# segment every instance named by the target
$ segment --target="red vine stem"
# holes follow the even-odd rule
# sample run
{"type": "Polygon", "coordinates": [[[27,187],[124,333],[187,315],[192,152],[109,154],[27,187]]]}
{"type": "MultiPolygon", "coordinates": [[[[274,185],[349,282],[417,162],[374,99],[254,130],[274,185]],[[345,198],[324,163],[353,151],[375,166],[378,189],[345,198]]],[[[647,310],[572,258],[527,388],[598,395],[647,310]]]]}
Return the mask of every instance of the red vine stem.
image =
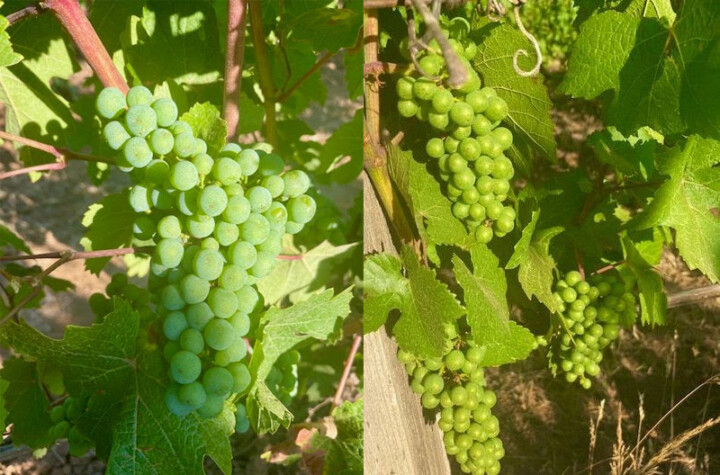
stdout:
{"type": "Polygon", "coordinates": [[[245,34],[247,22],[247,0],[228,0],[228,23],[227,30],[224,87],[223,116],[228,126],[228,139],[236,138],[239,121],[239,105],[245,48],[245,34]]]}
{"type": "MultiPolygon", "coordinates": [[[[364,0],[364,9],[368,10],[372,9],[393,8],[401,6],[412,6],[412,0],[364,0]]],[[[431,3],[433,0],[425,0],[425,3],[431,3]]]]}
{"type": "Polygon", "coordinates": [[[344,369],[337,389],[333,399],[333,407],[338,406],[342,401],[342,396],[350,374],[354,360],[356,354],[362,341],[362,336],[356,335],[354,338],[348,357],[345,362],[344,369]]]}
{"type": "Polygon", "coordinates": [[[67,260],[88,259],[110,257],[136,253],[137,252],[145,252],[149,248],[121,248],[117,249],[110,249],[94,251],[82,251],[66,250],[55,252],[36,254],[13,256],[0,256],[0,262],[7,261],[17,261],[39,259],[60,259],[64,258],[67,260]]]}
{"type": "Polygon", "coordinates": [[[57,147],[30,139],[5,132],[0,131],[0,138],[23,144],[52,155],[56,158],[56,162],[47,164],[38,165],[0,173],[0,180],[11,177],[28,173],[35,171],[52,170],[59,170],[65,168],[67,160],[74,160],[114,164],[113,160],[102,157],[76,152],[68,149],[57,147]]]}
{"type": "Polygon", "coordinates": [[[302,254],[298,255],[285,255],[281,254],[277,256],[278,261],[279,260],[286,260],[291,261],[298,260],[302,260],[304,256],[302,254]]]}
{"type": "Polygon", "coordinates": [[[44,0],[44,7],[51,11],[67,31],[104,86],[116,88],[125,93],[129,90],[128,85],[113,62],[109,54],[86,16],[77,0],[44,0]]]}

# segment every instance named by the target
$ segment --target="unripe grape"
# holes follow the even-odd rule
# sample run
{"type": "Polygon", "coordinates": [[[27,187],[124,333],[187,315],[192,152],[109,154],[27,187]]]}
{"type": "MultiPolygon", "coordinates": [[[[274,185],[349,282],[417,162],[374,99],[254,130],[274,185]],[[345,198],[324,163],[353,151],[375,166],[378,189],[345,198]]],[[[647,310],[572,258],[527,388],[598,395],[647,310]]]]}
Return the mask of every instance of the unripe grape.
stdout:
{"type": "Polygon", "coordinates": [[[123,93],[116,88],[112,87],[105,87],[97,96],[95,104],[98,114],[105,119],[113,119],[119,117],[124,111],[126,107],[126,99],[123,93]]]}
{"type": "Polygon", "coordinates": [[[157,117],[157,122],[160,127],[169,127],[176,122],[178,115],[178,110],[176,105],[172,99],[166,98],[161,98],[153,102],[151,106],[155,112],[157,117]]]}

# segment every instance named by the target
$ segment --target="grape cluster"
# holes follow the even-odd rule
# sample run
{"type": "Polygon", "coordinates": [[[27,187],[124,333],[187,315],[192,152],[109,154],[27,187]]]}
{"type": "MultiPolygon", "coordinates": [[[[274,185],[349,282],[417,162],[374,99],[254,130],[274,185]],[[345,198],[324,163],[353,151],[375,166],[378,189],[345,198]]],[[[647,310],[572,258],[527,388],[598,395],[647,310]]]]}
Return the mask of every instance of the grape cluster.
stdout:
{"type": "Polygon", "coordinates": [[[431,50],[425,51],[419,55],[418,63],[423,73],[434,78],[408,75],[399,79],[396,84],[399,113],[405,118],[415,117],[430,124],[439,134],[427,141],[425,151],[430,158],[436,160],[449,199],[453,202],[452,213],[473,232],[478,242],[487,243],[495,236],[502,237],[514,229],[516,212],[513,207],[504,205],[510,192],[510,179],[515,175],[512,161],[503,153],[513,144],[513,136],[510,130],[498,126],[508,113],[508,106],[491,87],[481,88],[481,80],[468,61],[477,53],[477,45],[469,38],[459,41],[451,37],[450,41],[469,71],[470,79],[464,86],[454,90],[445,87],[441,79],[447,76],[446,66],[442,55],[431,50]]]}
{"type": "Polygon", "coordinates": [[[50,419],[54,425],[50,428],[49,435],[54,439],[60,439],[67,438],[69,445],[70,454],[76,457],[80,457],[86,454],[94,445],[90,439],[80,432],[76,425],[77,420],[86,409],[88,398],[79,398],[69,397],[61,404],[53,407],[50,412],[50,419]]]}
{"type": "Polygon", "coordinates": [[[193,411],[210,419],[222,411],[225,400],[247,389],[252,378],[244,361],[247,353],[245,337],[250,329],[250,314],[262,301],[254,284],[272,271],[281,249],[284,233],[297,234],[317,211],[314,199],[305,193],[310,189],[310,178],[300,170],[284,172],[284,160],[263,146],[243,149],[240,145],[229,143],[215,157],[209,156],[206,143],[193,135],[192,127],[178,119],[178,108],[170,98],[155,99],[147,88],[139,86],[130,89],[126,97],[115,88],[102,89],[95,104],[99,115],[110,120],[102,131],[109,146],[120,153],[115,161],[135,182],[128,194],[130,206],[139,214],[133,225],[137,241],[155,243],[149,286],[163,320],[163,332],[167,340],[164,353],[170,365],[171,385],[166,392],[166,403],[171,412],[181,417],[193,411]]]}
{"type": "Polygon", "coordinates": [[[583,388],[588,389],[592,386],[590,378],[598,375],[603,357],[602,351],[619,336],[620,324],[624,321],[633,321],[636,313],[636,297],[617,276],[602,274],[594,275],[590,283],[584,280],[578,271],[570,271],[555,284],[554,297],[561,309],[560,317],[561,323],[560,334],[554,335],[550,343],[550,365],[555,373],[558,367],[565,373],[566,380],[571,383],[578,381],[583,388]]]}
{"type": "Polygon", "coordinates": [[[500,460],[504,455],[503,443],[498,437],[500,430],[498,418],[493,416],[491,410],[497,400],[495,393],[487,387],[483,369],[480,365],[484,356],[484,351],[473,342],[469,342],[464,351],[457,348],[452,350],[442,358],[419,360],[409,353],[399,350],[398,357],[405,367],[411,378],[411,389],[421,396],[421,402],[424,408],[431,410],[441,407],[438,425],[444,433],[444,441],[447,454],[454,455],[463,472],[478,475],[488,474],[493,475],[500,473],[500,460]]]}

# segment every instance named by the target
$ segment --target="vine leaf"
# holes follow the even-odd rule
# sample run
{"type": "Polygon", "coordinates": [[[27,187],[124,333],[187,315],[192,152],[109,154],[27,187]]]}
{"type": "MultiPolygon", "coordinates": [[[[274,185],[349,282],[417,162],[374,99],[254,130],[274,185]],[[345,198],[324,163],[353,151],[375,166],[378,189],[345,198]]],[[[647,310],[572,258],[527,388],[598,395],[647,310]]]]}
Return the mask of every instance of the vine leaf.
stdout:
{"type": "Polygon", "coordinates": [[[669,179],[658,189],[652,202],[632,223],[636,229],[645,229],[660,225],[669,226],[675,230],[675,241],[680,254],[691,269],[698,269],[714,282],[720,281],[720,217],[718,213],[720,198],[720,168],[716,167],[720,153],[720,142],[692,135],[683,146],[678,146],[669,150],[658,159],[660,173],[668,175],[669,179]]]}
{"type": "MultiPolygon", "coordinates": [[[[0,67],[2,68],[16,64],[22,60],[23,56],[14,52],[7,30],[9,22],[4,16],[0,16],[0,67]]],[[[0,1],[0,7],[4,2],[0,1]]]]}
{"type": "Polygon", "coordinates": [[[708,136],[720,139],[720,98],[714,93],[720,86],[717,62],[718,55],[717,32],[720,27],[720,4],[713,0],[687,0],[670,29],[666,25],[669,18],[666,14],[661,18],[638,17],[632,12],[607,11],[594,16],[582,25],[580,34],[573,48],[566,77],[559,90],[577,97],[591,99],[608,90],[614,90],[615,94],[608,112],[609,121],[626,134],[646,124],[666,135],[681,133],[689,128],[708,136]]]}
{"type": "Polygon", "coordinates": [[[215,106],[208,102],[194,104],[191,109],[180,117],[180,120],[187,122],[192,128],[196,137],[206,141],[208,148],[208,154],[215,157],[225,144],[227,135],[227,123],[221,116],[219,111],[215,106]]]}
{"type": "MultiPolygon", "coordinates": [[[[83,216],[82,224],[88,229],[81,240],[81,244],[86,251],[120,248],[131,244],[133,233],[132,225],[137,215],[130,206],[127,193],[106,195],[99,203],[92,204],[83,216]]],[[[89,259],[85,261],[85,269],[97,275],[112,258],[105,258],[89,259]]]]}
{"type": "Polygon", "coordinates": [[[17,358],[10,358],[4,362],[0,374],[3,383],[6,387],[3,397],[4,410],[8,412],[4,424],[13,424],[13,439],[15,444],[28,446],[34,449],[46,447],[52,442],[49,435],[49,429],[53,424],[50,419],[49,410],[49,403],[41,384],[36,363],[30,362],[17,358]]]}
{"type": "Polygon", "coordinates": [[[292,413],[276,398],[265,384],[265,380],[276,361],[281,355],[293,348],[314,340],[326,341],[340,330],[340,326],[345,317],[350,313],[349,304],[352,297],[351,287],[333,297],[333,290],[329,289],[314,295],[307,300],[285,309],[270,308],[262,317],[260,321],[261,332],[255,343],[249,368],[254,381],[248,390],[247,403],[248,416],[256,433],[260,434],[277,431],[280,426],[287,428],[293,419],[292,413]]]}
{"type": "MultiPolygon", "coordinates": [[[[86,327],[67,326],[65,338],[58,340],[49,338],[24,323],[8,322],[0,332],[0,338],[4,344],[40,362],[51,363],[61,372],[69,394],[74,396],[97,395],[103,397],[90,399],[87,413],[81,417],[79,428],[96,441],[100,454],[108,457],[108,473],[202,473],[204,455],[210,456],[225,473],[230,473],[232,454],[228,438],[234,429],[233,417],[228,408],[213,420],[205,420],[194,414],[179,418],[170,413],[163,400],[167,381],[167,366],[159,349],[154,345],[140,345],[141,337],[148,338],[141,329],[140,317],[123,299],[114,298],[114,311],[105,317],[102,323],[86,327]],[[101,422],[111,422],[111,426],[97,427],[101,422]]],[[[14,427],[30,423],[32,420],[17,420],[14,427]]]]}
{"type": "Polygon", "coordinates": [[[554,271],[556,271],[556,264],[549,252],[551,239],[565,230],[561,227],[555,227],[536,231],[537,224],[540,216],[540,210],[536,210],[532,212],[530,223],[523,229],[521,238],[516,245],[515,249],[506,266],[507,270],[519,267],[518,278],[525,293],[530,299],[534,296],[553,313],[560,311],[553,296],[552,286],[554,281],[554,271]]]}
{"type": "Polygon", "coordinates": [[[651,264],[647,262],[630,237],[626,235],[622,238],[623,249],[625,257],[624,264],[620,269],[623,273],[628,272],[634,277],[638,284],[641,313],[641,320],[643,324],[660,325],[665,324],[667,319],[667,299],[664,291],[663,282],[661,277],[651,264]]]}
{"type": "Polygon", "coordinates": [[[4,225],[0,224],[0,255],[4,254],[3,253],[3,248],[7,246],[12,247],[14,250],[23,252],[27,254],[31,254],[31,251],[25,242],[12,231],[4,225]]]}
{"type": "Polygon", "coordinates": [[[421,357],[439,357],[445,354],[449,348],[449,340],[446,333],[446,325],[460,318],[465,312],[447,286],[438,280],[432,270],[421,265],[410,248],[404,247],[402,253],[402,261],[397,257],[386,254],[377,254],[366,258],[365,269],[365,332],[369,333],[378,329],[387,321],[389,313],[396,309],[400,315],[392,330],[400,348],[421,357]],[[402,275],[405,267],[406,276],[402,275]]]}
{"type": "Polygon", "coordinates": [[[496,366],[524,359],[529,355],[535,341],[533,334],[526,328],[510,320],[506,295],[507,285],[504,272],[496,256],[485,246],[476,246],[471,250],[472,272],[457,255],[453,257],[454,272],[457,280],[463,289],[465,302],[467,309],[467,319],[476,343],[487,348],[486,355],[482,362],[483,366],[496,366]]]}
{"type": "Polygon", "coordinates": [[[355,180],[362,170],[363,162],[363,147],[361,141],[355,139],[362,136],[364,114],[360,108],[351,120],[340,125],[333,133],[322,148],[318,157],[319,163],[316,173],[320,176],[326,175],[324,179],[337,183],[347,183],[355,180]]]}
{"type": "Polygon", "coordinates": [[[324,289],[329,277],[349,259],[354,251],[358,247],[358,243],[353,243],[340,246],[334,246],[329,241],[324,241],[314,248],[302,254],[301,258],[296,260],[283,260],[278,262],[271,274],[258,281],[258,289],[263,296],[266,304],[275,305],[288,295],[290,302],[297,302],[308,298],[311,293],[324,289]]]}
{"type": "MultiPolygon", "coordinates": [[[[556,162],[556,145],[554,135],[554,126],[550,116],[551,102],[541,79],[520,76],[514,71],[512,53],[518,50],[527,48],[527,38],[510,25],[497,26],[493,24],[482,27],[479,34],[486,34],[478,44],[479,51],[472,63],[486,85],[495,88],[497,94],[507,102],[509,111],[506,121],[515,136],[514,159],[532,156],[532,150],[551,162],[556,162]]],[[[519,58],[524,69],[529,70],[534,66],[535,58],[519,58]]]]}

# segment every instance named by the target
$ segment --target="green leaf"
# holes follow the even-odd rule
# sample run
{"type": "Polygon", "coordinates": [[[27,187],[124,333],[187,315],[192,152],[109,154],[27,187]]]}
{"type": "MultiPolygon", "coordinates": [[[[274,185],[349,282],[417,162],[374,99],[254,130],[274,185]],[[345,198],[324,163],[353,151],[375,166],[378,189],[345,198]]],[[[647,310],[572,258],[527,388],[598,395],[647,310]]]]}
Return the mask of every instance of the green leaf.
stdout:
{"type": "Polygon", "coordinates": [[[350,314],[349,303],[352,297],[351,289],[346,290],[334,297],[332,288],[311,297],[307,300],[285,309],[270,308],[262,317],[260,321],[261,331],[255,343],[249,369],[253,377],[253,382],[248,391],[247,404],[248,416],[254,429],[259,434],[276,431],[281,426],[287,428],[292,420],[292,415],[272,393],[265,384],[265,380],[279,356],[297,346],[315,340],[325,341],[338,331],[342,321],[350,314]]]}
{"type": "Polygon", "coordinates": [[[8,411],[5,399],[5,395],[9,386],[9,382],[2,378],[2,373],[0,369],[0,426],[4,428],[8,427],[7,419],[8,415],[8,411]]]}
{"type": "Polygon", "coordinates": [[[662,19],[667,25],[671,25],[676,20],[676,15],[674,11],[670,0],[632,0],[623,11],[626,13],[632,14],[638,17],[657,18],[662,19]]]}
{"type": "Polygon", "coordinates": [[[660,225],[669,226],[675,230],[675,242],[680,254],[691,269],[698,269],[714,282],[720,280],[720,216],[718,216],[718,205],[720,201],[720,168],[716,167],[720,153],[720,142],[692,135],[683,146],[677,146],[658,158],[660,172],[669,176],[669,180],[658,189],[653,200],[644,212],[639,215],[633,223],[635,229],[644,229],[660,225]]]}
{"type": "Polygon", "coordinates": [[[346,50],[343,54],[343,61],[345,72],[345,80],[348,93],[350,99],[355,99],[363,93],[364,56],[362,50],[351,52],[346,50]]]}
{"type": "Polygon", "coordinates": [[[363,162],[363,144],[357,138],[362,136],[364,113],[360,108],[355,114],[352,120],[343,124],[332,134],[323,147],[318,158],[320,163],[318,172],[324,172],[329,173],[330,179],[335,183],[346,183],[356,180],[362,170],[363,162]]]}
{"type": "Polygon", "coordinates": [[[302,255],[300,259],[286,260],[279,261],[271,274],[258,281],[258,289],[263,296],[266,303],[272,305],[281,301],[287,295],[292,303],[306,298],[312,293],[325,288],[330,276],[347,261],[353,251],[359,244],[354,243],[336,247],[327,241],[323,241],[322,243],[302,255]]]}
{"type": "Polygon", "coordinates": [[[8,246],[13,248],[14,250],[23,252],[27,254],[31,254],[31,251],[24,241],[19,237],[12,231],[4,225],[0,224],[0,255],[2,255],[3,248],[8,246]]]}
{"type": "Polygon", "coordinates": [[[18,358],[11,358],[3,362],[3,367],[0,371],[0,376],[7,386],[4,395],[4,407],[7,412],[6,423],[13,424],[13,442],[17,445],[26,445],[34,449],[48,447],[52,441],[48,433],[52,424],[49,414],[49,403],[41,384],[35,363],[28,362],[18,358]]]}
{"type": "Polygon", "coordinates": [[[556,270],[556,264],[549,252],[549,246],[552,238],[563,231],[562,227],[557,227],[535,231],[540,215],[540,210],[534,210],[529,224],[523,229],[521,238],[515,246],[515,250],[506,266],[507,270],[519,267],[518,278],[525,293],[530,299],[534,296],[553,313],[557,312],[559,308],[553,296],[552,286],[554,282],[554,274],[556,270]]]}
{"type": "Polygon", "coordinates": [[[476,246],[471,250],[472,272],[458,256],[453,256],[453,263],[456,279],[463,289],[468,321],[475,342],[487,348],[486,354],[482,362],[482,366],[497,366],[525,359],[532,349],[535,341],[533,334],[527,329],[510,320],[506,295],[507,285],[504,272],[494,254],[485,246],[476,246]]]}
{"type": "Polygon", "coordinates": [[[373,331],[385,323],[390,312],[398,310],[400,315],[392,330],[399,347],[420,357],[439,357],[445,354],[449,346],[449,341],[446,331],[446,325],[455,321],[464,314],[464,310],[444,283],[437,280],[434,271],[421,265],[410,248],[404,247],[402,264],[398,258],[388,255],[380,254],[366,258],[365,273],[365,332],[373,331]],[[407,277],[401,272],[404,264],[407,277]]]}
{"type": "Polygon", "coordinates": [[[641,313],[641,320],[643,324],[658,325],[662,325],[666,323],[667,319],[667,301],[662,278],[652,265],[645,260],[635,246],[629,236],[625,236],[622,240],[623,248],[625,255],[624,263],[621,270],[627,269],[634,277],[637,282],[639,293],[641,313]]]}
{"type": "MultiPolygon", "coordinates": [[[[363,475],[363,399],[351,403],[346,401],[333,411],[333,418],[338,430],[337,438],[331,439],[326,437],[323,446],[327,448],[323,468],[323,475],[363,475]]],[[[313,447],[319,448],[317,439],[324,436],[317,435],[312,439],[313,447]]]]}
{"type": "Polygon", "coordinates": [[[296,17],[290,25],[292,32],[292,41],[309,41],[315,51],[324,51],[337,52],[340,48],[352,46],[357,39],[358,32],[363,22],[362,14],[349,9],[341,9],[328,7],[314,9],[296,17]]]}
{"type": "Polygon", "coordinates": [[[657,145],[663,142],[664,137],[653,135],[653,130],[647,127],[641,130],[638,135],[627,137],[623,136],[616,128],[611,126],[607,129],[593,134],[588,139],[598,159],[626,175],[638,174],[647,179],[655,170],[654,161],[657,145]]]}
{"type": "MultiPolygon", "coordinates": [[[[7,30],[10,22],[4,17],[0,15],[0,68],[10,66],[19,62],[23,59],[22,55],[15,53],[12,46],[7,30]]],[[[0,2],[1,7],[4,2],[0,2]]]]}
{"type": "Polygon", "coordinates": [[[228,437],[233,431],[234,422],[229,406],[216,419],[206,420],[194,414],[179,418],[170,413],[164,402],[164,394],[167,383],[167,364],[156,345],[138,345],[141,337],[147,338],[140,326],[140,316],[124,301],[115,297],[114,304],[115,310],[106,316],[102,323],[86,327],[67,327],[65,339],[59,340],[48,338],[27,325],[11,322],[5,325],[0,333],[4,344],[38,360],[51,363],[61,371],[69,393],[74,396],[101,395],[104,399],[96,400],[81,424],[87,435],[92,436],[103,450],[107,450],[111,441],[113,449],[109,452],[108,473],[202,473],[204,455],[210,456],[224,472],[230,473],[232,455],[228,437]],[[108,420],[113,426],[100,428],[91,424],[108,420]]]}
{"type": "Polygon", "coordinates": [[[238,127],[238,134],[245,134],[254,132],[259,130],[262,128],[264,115],[264,108],[262,104],[257,102],[252,99],[243,91],[240,96],[239,105],[240,113],[238,127]]]}
{"type": "MultiPolygon", "coordinates": [[[[136,214],[129,205],[127,193],[106,195],[101,201],[90,206],[83,217],[82,224],[88,229],[81,240],[81,244],[86,251],[120,248],[131,245],[133,233],[132,227],[136,214]]],[[[85,265],[86,270],[98,275],[111,258],[107,258],[86,259],[85,265]]]]}
{"type": "MultiPolygon", "coordinates": [[[[551,162],[556,162],[556,147],[554,135],[554,126],[550,116],[551,102],[541,78],[522,77],[514,71],[512,58],[515,51],[530,48],[527,39],[515,28],[509,25],[497,26],[493,24],[484,27],[480,33],[486,35],[478,45],[479,52],[472,63],[486,85],[495,88],[497,94],[507,102],[509,111],[506,123],[513,132],[516,146],[518,146],[520,155],[531,156],[533,151],[551,162]]],[[[519,61],[521,67],[529,71],[534,65],[535,59],[532,53],[532,59],[521,57],[519,61]]]]}
{"type": "Polygon", "coordinates": [[[221,116],[219,111],[212,103],[205,102],[205,103],[193,105],[190,110],[181,116],[180,119],[186,122],[191,126],[196,137],[204,139],[208,146],[208,154],[212,156],[216,156],[226,143],[227,131],[227,123],[221,116]]]}

